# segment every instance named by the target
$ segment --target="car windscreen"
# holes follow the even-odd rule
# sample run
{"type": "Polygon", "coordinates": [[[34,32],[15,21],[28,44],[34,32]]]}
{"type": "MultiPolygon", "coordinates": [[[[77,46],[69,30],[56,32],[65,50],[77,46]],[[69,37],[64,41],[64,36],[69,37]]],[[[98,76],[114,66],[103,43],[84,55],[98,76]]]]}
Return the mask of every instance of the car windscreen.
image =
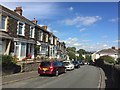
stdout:
{"type": "Polygon", "coordinates": [[[78,62],[76,61],[74,61],[73,64],[78,64],[78,62]]]}
{"type": "Polygon", "coordinates": [[[50,62],[41,62],[40,66],[43,67],[49,67],[50,66],[50,62]]]}
{"type": "Polygon", "coordinates": [[[71,63],[67,62],[63,62],[64,67],[65,66],[67,66],[71,63]]]}

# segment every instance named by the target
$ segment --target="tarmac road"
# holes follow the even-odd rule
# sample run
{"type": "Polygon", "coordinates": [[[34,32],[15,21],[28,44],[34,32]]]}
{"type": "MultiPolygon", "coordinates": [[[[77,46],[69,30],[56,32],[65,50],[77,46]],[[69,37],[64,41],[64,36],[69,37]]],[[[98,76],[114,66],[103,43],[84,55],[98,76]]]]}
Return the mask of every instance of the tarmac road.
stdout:
{"type": "Polygon", "coordinates": [[[70,71],[67,71],[67,73],[62,74],[57,77],[55,76],[39,76],[39,75],[36,77],[24,80],[17,82],[13,82],[8,84],[2,85],[2,88],[99,88],[100,86],[101,80],[100,69],[96,67],[88,65],[85,65],[81,66],[81,68],[70,71]]]}

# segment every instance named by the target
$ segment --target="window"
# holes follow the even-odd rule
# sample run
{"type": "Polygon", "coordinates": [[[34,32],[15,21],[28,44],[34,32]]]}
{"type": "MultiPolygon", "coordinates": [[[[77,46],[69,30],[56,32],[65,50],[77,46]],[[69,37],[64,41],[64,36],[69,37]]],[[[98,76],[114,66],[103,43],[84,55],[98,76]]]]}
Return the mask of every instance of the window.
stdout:
{"type": "Polygon", "coordinates": [[[46,42],[48,42],[48,34],[46,34],[46,42]]]}
{"type": "Polygon", "coordinates": [[[33,38],[34,38],[34,27],[30,26],[30,37],[33,38]]]}
{"type": "Polygon", "coordinates": [[[19,56],[19,52],[20,44],[21,43],[17,42],[15,44],[15,54],[18,58],[19,56]]]}
{"type": "Polygon", "coordinates": [[[39,34],[41,36],[39,38],[41,42],[43,39],[43,32],[41,30],[39,34]]]}
{"type": "Polygon", "coordinates": [[[23,43],[22,41],[21,46],[21,57],[25,57],[26,55],[26,43],[23,43]]]}
{"type": "Polygon", "coordinates": [[[24,29],[25,25],[25,24],[21,22],[18,22],[18,25],[17,34],[20,35],[24,36],[24,32],[25,28],[24,29]]]}
{"type": "Polygon", "coordinates": [[[6,24],[5,26],[6,20],[6,16],[2,16],[2,24],[1,22],[2,26],[1,29],[5,29],[6,24]]]}
{"type": "Polygon", "coordinates": [[[26,57],[26,43],[22,42],[15,42],[15,52],[14,50],[15,55],[19,58],[24,57],[26,57]]]}

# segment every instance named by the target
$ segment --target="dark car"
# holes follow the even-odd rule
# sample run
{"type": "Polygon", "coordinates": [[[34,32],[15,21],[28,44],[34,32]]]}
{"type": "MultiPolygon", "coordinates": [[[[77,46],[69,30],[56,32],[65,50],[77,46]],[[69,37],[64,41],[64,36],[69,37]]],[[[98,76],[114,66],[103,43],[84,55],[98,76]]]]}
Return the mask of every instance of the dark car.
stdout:
{"type": "Polygon", "coordinates": [[[38,73],[41,75],[46,75],[44,74],[49,75],[56,75],[57,76],[61,73],[65,73],[66,71],[66,67],[59,61],[44,61],[42,62],[41,62],[38,68],[38,73]]]}
{"type": "Polygon", "coordinates": [[[75,68],[80,68],[80,64],[79,61],[75,61],[71,62],[73,63],[75,68]]]}
{"type": "Polygon", "coordinates": [[[80,65],[84,65],[84,61],[83,60],[79,60],[79,63],[80,65]]]}

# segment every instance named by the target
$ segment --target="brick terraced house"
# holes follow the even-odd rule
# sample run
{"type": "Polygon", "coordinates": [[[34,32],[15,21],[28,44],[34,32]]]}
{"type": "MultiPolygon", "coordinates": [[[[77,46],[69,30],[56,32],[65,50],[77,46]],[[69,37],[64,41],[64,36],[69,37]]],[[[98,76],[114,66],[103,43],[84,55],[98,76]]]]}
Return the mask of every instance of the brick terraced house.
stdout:
{"type": "Polygon", "coordinates": [[[21,60],[29,55],[31,56],[31,59],[33,59],[38,55],[44,56],[50,58],[65,58],[66,53],[65,55],[66,50],[65,43],[63,43],[59,42],[58,38],[52,33],[48,31],[47,30],[47,26],[42,26],[37,25],[37,21],[34,17],[34,20],[31,21],[26,18],[23,16],[22,15],[22,7],[15,7],[17,8],[13,11],[3,6],[0,6],[2,10],[1,10],[0,14],[1,20],[0,18],[1,23],[0,32],[0,46],[2,46],[1,51],[3,52],[0,54],[16,56],[18,59],[18,61],[22,61],[21,60]],[[37,50],[36,52],[36,48],[37,46],[37,50]]]}

